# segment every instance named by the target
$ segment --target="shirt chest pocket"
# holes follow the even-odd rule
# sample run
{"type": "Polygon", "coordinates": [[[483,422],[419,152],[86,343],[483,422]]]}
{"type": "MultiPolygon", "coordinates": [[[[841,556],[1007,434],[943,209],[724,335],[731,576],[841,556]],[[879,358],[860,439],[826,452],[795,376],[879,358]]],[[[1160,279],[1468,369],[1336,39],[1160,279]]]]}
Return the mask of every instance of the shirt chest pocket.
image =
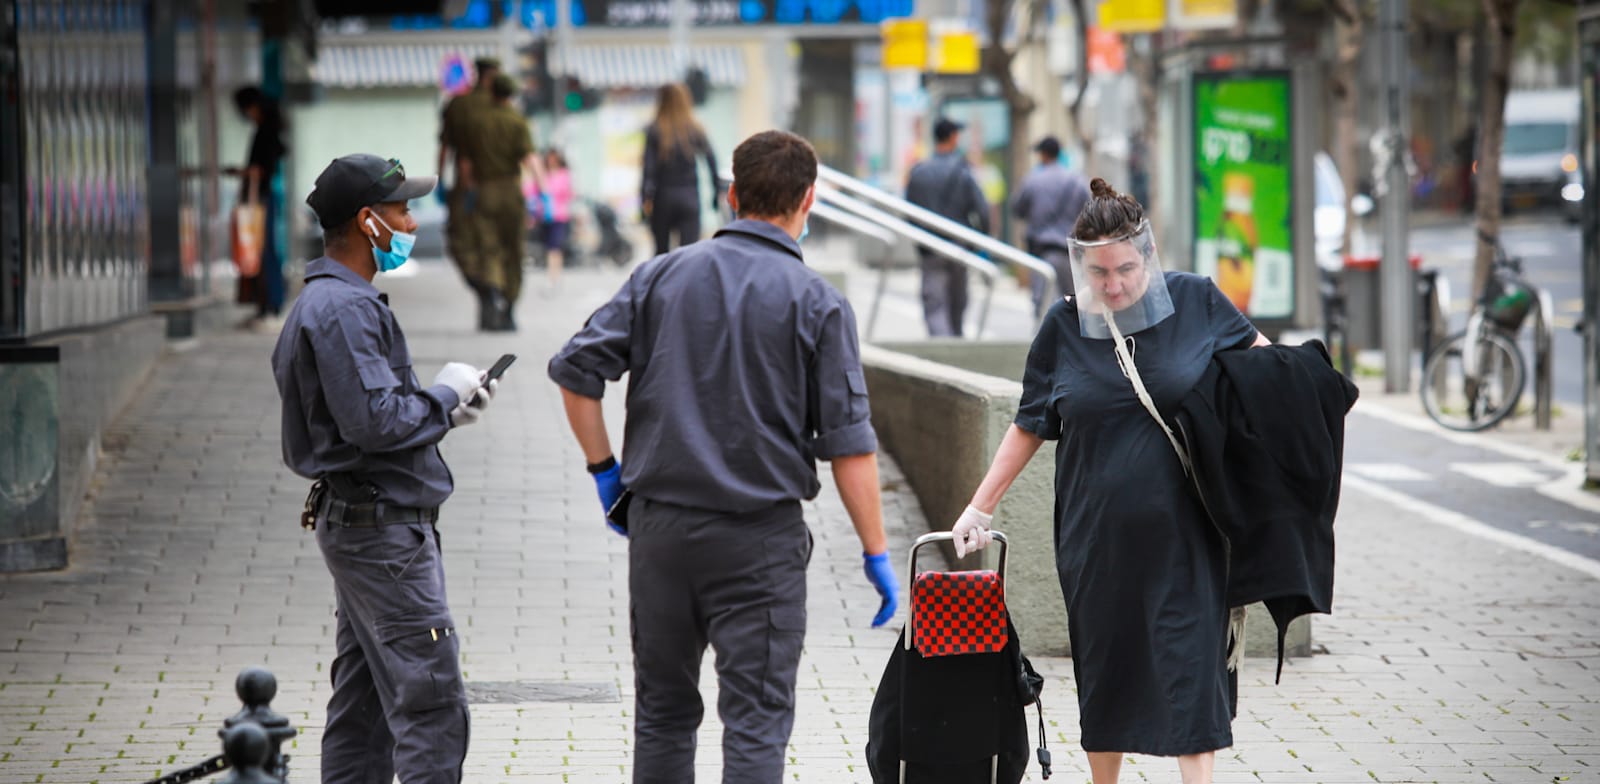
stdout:
{"type": "Polygon", "coordinates": [[[362,387],[369,392],[387,389],[395,389],[402,394],[414,393],[420,388],[413,371],[409,351],[403,343],[397,343],[386,358],[371,357],[359,362],[357,368],[362,387]]]}

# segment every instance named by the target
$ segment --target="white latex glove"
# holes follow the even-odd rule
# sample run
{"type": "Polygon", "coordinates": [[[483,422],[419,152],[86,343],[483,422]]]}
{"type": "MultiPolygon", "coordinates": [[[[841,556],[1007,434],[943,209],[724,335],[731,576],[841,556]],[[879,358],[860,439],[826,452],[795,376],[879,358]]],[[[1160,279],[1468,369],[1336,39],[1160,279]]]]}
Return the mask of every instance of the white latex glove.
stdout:
{"type": "Polygon", "coordinates": [[[444,385],[456,392],[460,402],[466,402],[480,386],[482,374],[478,369],[464,363],[450,362],[442,368],[433,380],[432,385],[444,385]]]}
{"type": "Polygon", "coordinates": [[[993,515],[985,513],[968,504],[951,530],[958,559],[969,553],[984,549],[994,538],[990,532],[993,515]]]}
{"type": "Polygon", "coordinates": [[[467,405],[481,411],[487,408],[497,392],[498,380],[494,380],[479,388],[470,399],[464,401],[464,405],[467,405]]]}
{"type": "Polygon", "coordinates": [[[450,411],[450,421],[453,428],[462,427],[475,423],[481,418],[482,409],[476,406],[463,403],[450,411]]]}

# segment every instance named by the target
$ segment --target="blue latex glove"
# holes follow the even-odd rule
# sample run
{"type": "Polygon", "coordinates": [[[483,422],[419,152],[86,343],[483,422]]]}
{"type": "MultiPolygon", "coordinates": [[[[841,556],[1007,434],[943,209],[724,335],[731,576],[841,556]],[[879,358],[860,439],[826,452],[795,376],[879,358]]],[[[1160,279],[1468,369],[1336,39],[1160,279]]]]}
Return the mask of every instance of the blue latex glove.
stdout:
{"type": "MultiPolygon", "coordinates": [[[[620,462],[605,471],[592,475],[596,484],[603,515],[608,512],[620,497],[625,489],[620,476],[620,462]]],[[[627,537],[626,531],[614,524],[607,518],[606,526],[620,535],[627,537]]]]}
{"type": "Polygon", "coordinates": [[[867,578],[882,597],[882,603],[871,624],[875,628],[880,627],[889,621],[895,613],[898,605],[898,583],[887,552],[874,555],[864,554],[864,570],[867,578]]]}

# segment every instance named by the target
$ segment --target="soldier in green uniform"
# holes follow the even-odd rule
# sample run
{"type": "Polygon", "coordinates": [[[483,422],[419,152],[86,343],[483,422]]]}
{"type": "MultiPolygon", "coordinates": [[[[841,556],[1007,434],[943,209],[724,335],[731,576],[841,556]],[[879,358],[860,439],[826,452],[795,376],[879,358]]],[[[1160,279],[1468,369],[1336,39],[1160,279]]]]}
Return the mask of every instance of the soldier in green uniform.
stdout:
{"type": "Polygon", "coordinates": [[[434,193],[445,198],[448,212],[446,227],[447,249],[467,283],[479,298],[479,329],[488,329],[493,310],[488,289],[484,282],[482,252],[471,215],[476,205],[477,195],[469,158],[463,154],[464,141],[478,134],[479,116],[492,107],[491,85],[501,68],[498,59],[485,57],[474,61],[477,78],[472,91],[452,98],[446,103],[442,113],[438,167],[442,179],[448,157],[453,157],[454,172],[451,189],[439,188],[434,193]]]}
{"type": "Polygon", "coordinates": [[[474,117],[473,133],[463,135],[462,150],[470,165],[478,195],[472,217],[481,263],[481,281],[487,289],[491,308],[489,330],[512,331],[516,328],[511,313],[520,294],[526,234],[527,208],[521,185],[525,171],[531,171],[536,180],[541,179],[531,133],[527,120],[511,103],[517,85],[508,75],[498,75],[491,85],[492,106],[474,117]]]}

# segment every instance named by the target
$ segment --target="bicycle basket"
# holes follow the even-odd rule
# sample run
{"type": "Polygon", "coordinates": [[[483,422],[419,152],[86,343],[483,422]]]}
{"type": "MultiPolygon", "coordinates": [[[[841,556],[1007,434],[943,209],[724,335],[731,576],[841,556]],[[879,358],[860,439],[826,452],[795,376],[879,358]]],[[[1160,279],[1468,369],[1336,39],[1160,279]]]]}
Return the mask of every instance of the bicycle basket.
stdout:
{"type": "Polygon", "coordinates": [[[1528,287],[1513,279],[1496,276],[1490,282],[1485,300],[1485,314],[1497,327],[1515,334],[1521,327],[1531,311],[1534,301],[1532,292],[1528,287]]]}

